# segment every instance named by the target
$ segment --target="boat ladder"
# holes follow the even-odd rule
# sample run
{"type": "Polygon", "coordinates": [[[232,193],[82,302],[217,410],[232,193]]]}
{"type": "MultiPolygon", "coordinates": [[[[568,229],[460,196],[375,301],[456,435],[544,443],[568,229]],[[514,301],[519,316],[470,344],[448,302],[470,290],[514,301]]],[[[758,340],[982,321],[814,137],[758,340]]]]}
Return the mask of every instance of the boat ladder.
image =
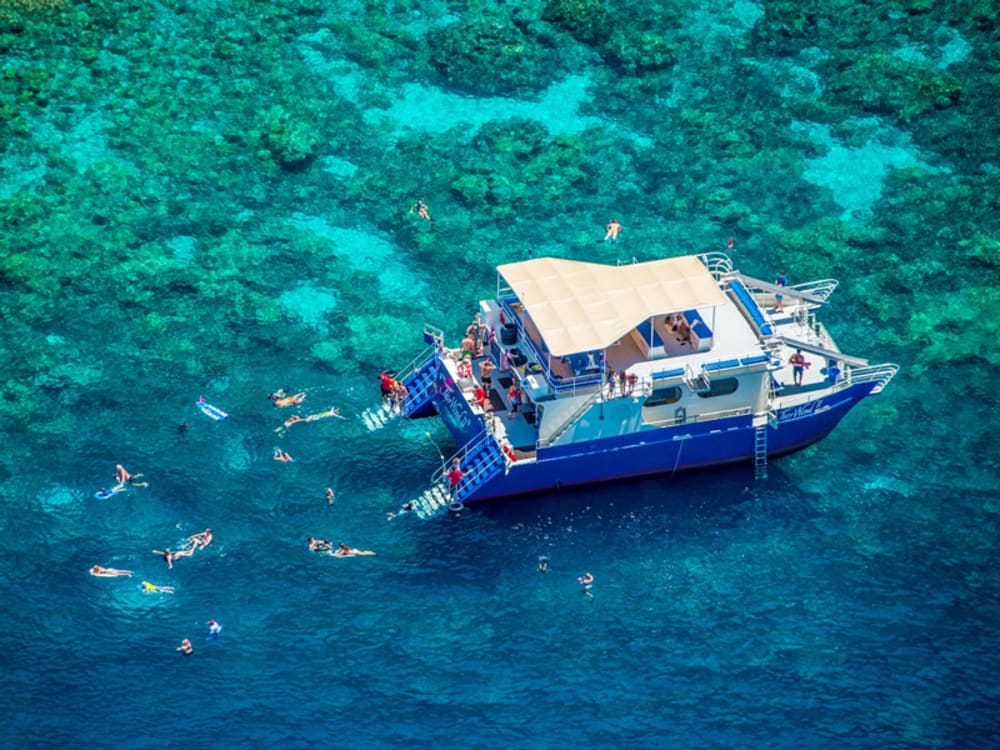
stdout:
{"type": "Polygon", "coordinates": [[[756,425],[754,429],[754,457],[755,479],[767,479],[767,436],[768,424],[766,420],[763,424],[756,425]]]}
{"type": "Polygon", "coordinates": [[[407,366],[405,373],[396,377],[407,389],[407,395],[398,406],[386,400],[375,406],[370,407],[360,414],[360,419],[368,430],[373,432],[383,428],[401,416],[409,417],[425,406],[431,399],[434,393],[434,386],[438,363],[435,353],[435,349],[431,347],[423,352],[414,362],[407,366]]]}
{"type": "Polygon", "coordinates": [[[417,497],[411,500],[415,512],[419,518],[430,518],[453,506],[459,508],[465,499],[506,468],[510,460],[492,434],[486,434],[477,437],[468,443],[438,469],[432,477],[430,486],[417,497]],[[454,458],[458,458],[463,477],[455,492],[450,492],[447,475],[454,458]]]}

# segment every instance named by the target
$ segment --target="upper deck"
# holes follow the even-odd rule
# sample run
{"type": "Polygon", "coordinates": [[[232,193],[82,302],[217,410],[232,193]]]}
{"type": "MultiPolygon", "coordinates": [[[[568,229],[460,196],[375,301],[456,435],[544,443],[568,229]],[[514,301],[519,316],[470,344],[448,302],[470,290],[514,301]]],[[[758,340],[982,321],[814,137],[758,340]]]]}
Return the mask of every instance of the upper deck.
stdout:
{"type": "Polygon", "coordinates": [[[525,359],[526,371],[523,385],[533,400],[542,400],[597,387],[609,371],[648,384],[661,374],[695,371],[714,363],[763,364],[767,359],[762,335],[725,291],[729,284],[710,270],[696,255],[612,267],[546,257],[498,267],[498,301],[481,303],[488,319],[496,318],[520,330],[518,349],[525,359]]]}

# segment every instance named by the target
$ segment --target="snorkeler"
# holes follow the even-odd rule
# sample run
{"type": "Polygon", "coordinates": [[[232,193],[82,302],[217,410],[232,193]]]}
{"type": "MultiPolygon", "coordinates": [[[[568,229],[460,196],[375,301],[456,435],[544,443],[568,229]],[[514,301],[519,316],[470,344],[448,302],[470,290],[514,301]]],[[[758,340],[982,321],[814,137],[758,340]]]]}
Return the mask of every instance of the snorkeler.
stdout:
{"type": "Polygon", "coordinates": [[[333,417],[346,421],[348,419],[339,413],[339,409],[331,406],[328,410],[309,415],[304,418],[304,421],[309,422],[317,421],[321,419],[333,417]]]}
{"type": "Polygon", "coordinates": [[[193,654],[193,645],[189,639],[184,638],[180,646],[176,650],[184,655],[189,655],[193,654]]]}
{"type": "Polygon", "coordinates": [[[208,528],[202,532],[189,536],[185,543],[185,546],[189,546],[192,551],[205,548],[210,545],[213,540],[213,535],[211,529],[208,528]]]}
{"type": "Polygon", "coordinates": [[[273,459],[284,463],[293,462],[294,460],[289,453],[283,451],[279,448],[275,448],[273,456],[273,459]]]}
{"type": "Polygon", "coordinates": [[[414,503],[411,501],[403,504],[400,508],[398,512],[387,512],[387,520],[391,520],[396,517],[403,514],[413,511],[415,508],[414,503]]]}
{"type": "Polygon", "coordinates": [[[591,588],[594,581],[594,577],[591,573],[587,572],[582,576],[578,577],[578,581],[581,585],[584,596],[592,599],[593,595],[591,592],[591,588]]]}
{"type": "Polygon", "coordinates": [[[183,557],[187,557],[193,555],[195,549],[182,549],[175,552],[169,549],[163,550],[152,550],[153,553],[161,555],[168,564],[168,568],[172,569],[174,560],[183,557]]]}
{"type": "Polygon", "coordinates": [[[420,217],[430,222],[433,221],[429,214],[428,206],[420,198],[416,202],[410,209],[409,213],[417,212],[420,217]]]}
{"type": "Polygon", "coordinates": [[[148,487],[148,482],[137,482],[139,478],[143,477],[143,473],[138,473],[134,475],[127,471],[121,464],[117,464],[115,474],[116,488],[124,489],[126,484],[136,487],[148,487]]]}
{"type": "Polygon", "coordinates": [[[146,581],[142,581],[141,587],[144,592],[151,593],[155,592],[160,593],[175,594],[175,589],[171,586],[159,586],[146,581]]]}
{"type": "Polygon", "coordinates": [[[99,565],[95,565],[90,568],[90,575],[98,577],[116,577],[123,576],[132,577],[133,572],[129,570],[123,570],[111,568],[105,568],[99,565]]]}
{"type": "Polygon", "coordinates": [[[329,540],[321,539],[316,539],[310,536],[307,539],[310,551],[319,552],[331,552],[333,548],[332,544],[329,540]]]}
{"type": "Polygon", "coordinates": [[[120,484],[110,489],[102,488],[94,494],[98,499],[105,500],[120,492],[124,492],[126,488],[120,484]]]}
{"type": "Polygon", "coordinates": [[[347,417],[344,417],[336,407],[330,407],[328,410],[308,415],[304,417],[297,415],[293,415],[279,427],[274,430],[281,436],[292,426],[297,423],[304,422],[313,422],[332,417],[347,421],[347,417]]]}
{"type": "Polygon", "coordinates": [[[287,407],[301,404],[306,399],[306,392],[300,392],[290,396],[286,396],[283,390],[280,389],[276,392],[268,395],[268,398],[273,401],[274,406],[279,407],[287,407]]]}
{"type": "Polygon", "coordinates": [[[368,556],[375,555],[375,552],[370,550],[363,550],[350,547],[343,543],[339,543],[337,549],[329,552],[331,556],[339,557],[362,556],[368,556]]]}
{"type": "Polygon", "coordinates": [[[606,241],[610,239],[612,244],[616,243],[618,235],[622,228],[621,224],[613,217],[606,228],[606,235],[604,239],[606,241]]]}

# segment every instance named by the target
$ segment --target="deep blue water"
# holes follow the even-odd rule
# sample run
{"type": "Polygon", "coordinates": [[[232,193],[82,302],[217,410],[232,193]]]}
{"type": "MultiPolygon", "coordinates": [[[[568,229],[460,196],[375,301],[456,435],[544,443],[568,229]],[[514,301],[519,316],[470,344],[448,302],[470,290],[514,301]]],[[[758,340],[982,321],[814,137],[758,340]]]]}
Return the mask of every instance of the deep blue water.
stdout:
{"type": "MultiPolygon", "coordinates": [[[[474,96],[418,67],[419,43],[375,53],[397,35],[422,36],[480,11],[460,4],[369,4],[318,11],[308,2],[241,8],[204,2],[176,11],[94,5],[81,33],[92,47],[81,68],[52,66],[58,81],[82,87],[17,100],[28,129],[5,131],[0,200],[7,219],[0,290],[4,316],[0,544],[0,743],[5,747],[311,747],[322,742],[370,748],[988,748],[1000,746],[997,404],[995,394],[996,266],[984,255],[966,271],[961,242],[930,224],[951,211],[962,240],[996,230],[995,214],[964,211],[984,166],[958,156],[927,120],[897,121],[848,99],[820,114],[824,50],[766,47],[764,6],[742,1],[684,8],[668,38],[693,45],[668,70],[640,75],[629,99],[608,62],[567,42],[551,86],[533,94],[474,96]],[[836,275],[843,284],[823,318],[846,351],[903,366],[884,394],[860,404],[822,444],[771,463],[769,479],[755,482],[751,465],[499,503],[427,522],[385,515],[422,490],[452,442],[437,420],[397,424],[370,434],[355,417],[378,398],[376,373],[418,354],[425,320],[456,336],[494,286],[493,265],[545,252],[602,262],[723,247],[734,234],[738,268],[765,279],[787,266],[791,282],[836,275]],[[550,172],[490,178],[496,196],[477,208],[448,169],[453,160],[489,176],[501,169],[468,153],[479,128],[515,115],[544,125],[550,172]],[[300,97],[342,96],[316,127],[315,161],[282,169],[232,134],[252,130],[276,101],[312,127],[300,97]],[[277,387],[309,393],[302,414],[336,406],[352,419],[297,425],[281,438],[273,431],[288,414],[265,399],[277,387]],[[705,129],[738,110],[753,119],[772,88],[798,103],[795,116],[736,123],[722,146],[705,129]],[[215,543],[170,569],[153,553],[209,526],[215,543]],[[889,177],[909,169],[959,187],[926,201],[889,177]],[[144,474],[151,486],[96,501],[119,463],[144,474]],[[337,559],[308,552],[308,535],[375,550],[375,556],[337,559]],[[626,226],[618,248],[598,244],[610,214],[626,226]],[[248,74],[235,48],[273,40],[248,74]],[[194,408],[201,394],[232,415],[216,424],[194,408]],[[419,194],[437,221],[426,227],[406,211],[419,194]],[[87,575],[92,564],[134,570],[132,579],[87,575]],[[140,580],[176,587],[173,595],[141,592],[140,580]],[[59,261],[22,272],[12,258],[59,261]],[[154,91],[140,87],[150,69],[166,77],[154,91]],[[576,580],[588,570],[596,579],[589,599],[576,580]],[[220,639],[205,641],[209,618],[224,625],[220,639]],[[211,167],[221,153],[247,171],[211,167]],[[276,445],[295,457],[289,465],[270,459],[276,445]],[[193,656],[175,652],[183,637],[194,641],[193,656]],[[344,23],[382,36],[352,38],[344,23]],[[143,116],[163,129],[139,133],[143,116]],[[130,85],[108,83],[111,69],[130,85]]],[[[927,27],[876,26],[865,43],[909,60],[921,54],[965,82],[962,136],[987,148],[996,132],[975,118],[976,57],[989,48],[987,33],[914,12],[927,27]]],[[[28,27],[9,48],[5,71],[56,58],[75,42],[28,27]]]]}

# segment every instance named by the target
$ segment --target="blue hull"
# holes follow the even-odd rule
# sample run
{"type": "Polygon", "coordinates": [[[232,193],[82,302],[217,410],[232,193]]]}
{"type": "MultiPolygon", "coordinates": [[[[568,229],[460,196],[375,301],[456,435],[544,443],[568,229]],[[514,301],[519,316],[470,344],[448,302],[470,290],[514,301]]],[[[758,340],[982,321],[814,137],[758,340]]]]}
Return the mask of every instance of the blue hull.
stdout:
{"type": "MultiPolygon", "coordinates": [[[[540,449],[536,460],[514,464],[507,473],[501,472],[471,494],[464,502],[475,502],[515,495],[534,493],[574,486],[681,471],[731,463],[753,461],[755,434],[751,416],[746,416],[653,429],[621,436],[540,449]]],[[[778,415],[778,427],[768,427],[768,456],[772,457],[800,450],[824,438],[856,404],[870,393],[875,383],[859,384],[800,406],[783,410],[778,415]]],[[[449,388],[434,398],[438,411],[460,445],[482,432],[481,422],[449,388]]]]}

